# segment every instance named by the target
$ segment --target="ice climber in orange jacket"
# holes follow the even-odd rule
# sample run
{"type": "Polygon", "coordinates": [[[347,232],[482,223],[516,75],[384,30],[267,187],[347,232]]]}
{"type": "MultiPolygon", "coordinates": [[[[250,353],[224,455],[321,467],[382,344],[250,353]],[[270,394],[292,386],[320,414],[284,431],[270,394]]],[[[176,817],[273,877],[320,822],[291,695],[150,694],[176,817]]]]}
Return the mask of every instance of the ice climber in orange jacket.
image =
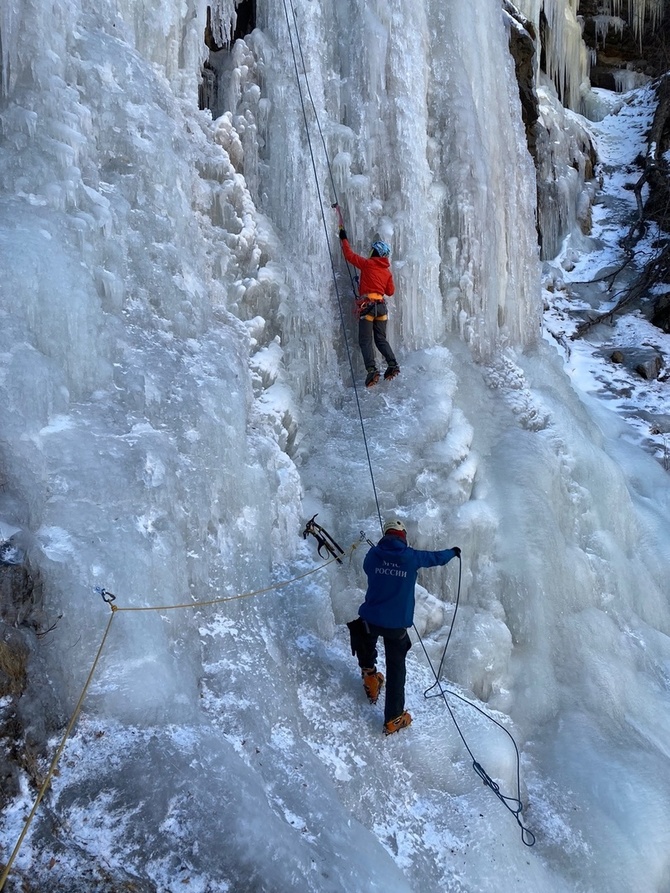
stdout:
{"type": "Polygon", "coordinates": [[[372,243],[369,259],[355,253],[350,247],[345,229],[340,226],[339,235],[345,260],[360,270],[359,297],[357,304],[359,315],[359,344],[366,370],[366,387],[371,387],[378,382],[380,375],[376,363],[373,343],[387,362],[387,368],[384,374],[386,380],[394,378],[400,371],[396,358],[386,338],[388,312],[385,297],[394,295],[395,288],[389,260],[390,247],[385,241],[376,241],[372,243]]]}

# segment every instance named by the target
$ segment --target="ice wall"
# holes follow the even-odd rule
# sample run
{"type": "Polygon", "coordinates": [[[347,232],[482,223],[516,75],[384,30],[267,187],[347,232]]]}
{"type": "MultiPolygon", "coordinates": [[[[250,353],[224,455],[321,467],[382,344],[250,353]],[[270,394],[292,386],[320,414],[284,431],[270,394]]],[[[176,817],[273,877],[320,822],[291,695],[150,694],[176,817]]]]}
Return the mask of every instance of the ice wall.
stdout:
{"type": "MultiPolygon", "coordinates": [[[[482,356],[489,354],[501,336],[515,343],[530,343],[538,332],[537,267],[531,260],[535,240],[532,169],[519,116],[519,102],[499,7],[491,1],[479,6],[476,15],[458,5],[400,4],[332,5],[309,4],[300,10],[297,35],[306,61],[307,81],[327,143],[337,195],[353,245],[362,251],[377,234],[392,243],[399,292],[404,296],[390,325],[392,336],[413,348],[438,342],[445,331],[456,331],[482,356]],[[486,236],[481,238],[480,221],[486,221],[486,236]],[[490,63],[481,66],[482,52],[490,63]],[[511,220],[528,222],[520,227],[511,220]]],[[[258,12],[265,39],[251,38],[261,91],[254,103],[243,87],[232,112],[234,122],[250,116],[262,139],[257,202],[288,234],[286,249],[308,290],[325,289],[332,275],[312,176],[305,181],[302,163],[307,147],[292,61],[285,54],[289,36],[284,9],[279,5],[258,12]],[[299,191],[290,185],[302,178],[299,191]]],[[[329,207],[335,197],[310,102],[305,97],[318,177],[327,217],[326,225],[347,301],[351,295],[335,238],[336,220],[329,207]]],[[[331,341],[339,339],[316,307],[317,328],[331,341]]]]}
{"type": "MultiPolygon", "coordinates": [[[[39,870],[57,893],[91,889],[89,866],[149,889],[366,890],[497,890],[521,884],[536,891],[630,889],[632,879],[660,892],[667,877],[667,732],[664,715],[670,623],[664,598],[667,488],[662,470],[646,465],[608,414],[581,408],[554,354],[537,340],[540,306],[533,186],[503,22],[497,3],[305,3],[296,12],[307,69],[351,239],[361,250],[376,233],[392,241],[399,296],[390,333],[402,352],[403,375],[394,391],[374,394],[363,406],[383,510],[403,510],[419,547],[458,541],[465,552],[463,603],[447,674],[462,691],[494,708],[519,738],[532,821],[545,846],[528,853],[475,776],[459,740],[420,694],[432,680],[417,648],[410,658],[413,734],[381,751],[379,716],[362,701],[342,627],[362,597],[359,553],[346,567],[223,610],[119,617],[50,803],[70,836],[54,841],[52,814],[46,811],[16,869],[29,879],[39,870]]],[[[232,50],[227,112],[215,122],[196,110],[205,4],[63,3],[55,8],[14,0],[3,5],[0,170],[3,265],[0,341],[5,420],[0,441],[0,520],[23,529],[24,543],[43,573],[47,614],[64,613],[43,650],[66,719],[88,671],[108,610],[92,587],[104,585],[125,605],[166,604],[248,591],[314,567],[314,554],[300,540],[301,521],[314,511],[348,543],[362,525],[374,537],[377,522],[331,277],[327,235],[344,289],[328,173],[307,108],[327,226],[320,219],[282,6],[259,3],[259,29],[232,50]]],[[[445,570],[422,578],[417,619],[431,656],[438,659],[453,608],[453,582],[445,570]]],[[[466,720],[469,736],[507,789],[514,778],[513,759],[481,718],[466,720]]],[[[2,819],[3,838],[13,844],[27,809],[27,792],[2,819]]]]}
{"type": "MultiPolygon", "coordinates": [[[[516,5],[533,23],[540,38],[544,57],[543,70],[554,85],[565,108],[584,113],[584,99],[589,90],[589,76],[590,60],[586,46],[582,39],[582,19],[579,15],[579,0],[518,0],[516,5]]],[[[665,6],[663,0],[605,0],[598,7],[598,15],[594,16],[597,35],[604,41],[608,27],[614,27],[619,31],[628,23],[640,44],[645,27],[650,27],[654,32],[662,26],[665,6]]],[[[538,52],[537,63],[538,77],[540,73],[541,57],[538,52]]]]}
{"type": "MultiPolygon", "coordinates": [[[[581,232],[586,238],[590,232],[592,208],[595,186],[594,178],[597,155],[588,123],[580,116],[563,107],[552,85],[548,82],[537,88],[539,120],[537,147],[538,226],[542,239],[542,257],[547,260],[557,256],[568,234],[581,232]]],[[[589,94],[589,110],[594,119],[598,116],[597,96],[589,94]]]]}
{"type": "MultiPolygon", "coordinates": [[[[89,662],[99,605],[91,587],[101,585],[137,603],[184,601],[214,590],[244,590],[267,581],[275,548],[285,555],[292,552],[300,488],[295,469],[284,451],[293,421],[288,403],[260,405],[254,397],[273,385],[280,369],[261,352],[252,380],[248,356],[275,343],[262,318],[245,311],[246,294],[259,292],[253,308],[280,301],[281,281],[270,264],[276,242],[270,226],[253,216],[250,194],[226,152],[214,143],[195,102],[205,15],[202,3],[177,12],[173,6],[100,4],[93,11],[75,2],[59,5],[53,17],[25,2],[2,5],[3,95],[0,107],[3,271],[1,331],[6,418],[2,433],[3,513],[22,527],[48,584],[48,613],[78,616],[84,635],[64,623],[54,633],[58,649],[70,650],[71,664],[53,663],[64,690],[76,691],[89,662]],[[283,489],[280,520],[270,507],[283,489]]],[[[145,637],[165,637],[165,648],[175,647],[188,630],[145,622],[129,632],[127,658],[117,668],[123,683],[113,699],[122,714],[144,715],[156,658],[143,649],[145,637]]],[[[191,704],[195,675],[160,673],[149,711],[158,716],[173,708],[175,689],[191,704]]]]}
{"type": "MultiPolygon", "coordinates": [[[[564,106],[580,112],[582,93],[588,89],[589,60],[587,50],[582,38],[581,23],[577,15],[579,4],[578,0],[521,0],[516,5],[533,23],[544,54],[544,70],[554,85],[564,106]]],[[[539,51],[536,60],[538,79],[543,55],[539,51]]]]}

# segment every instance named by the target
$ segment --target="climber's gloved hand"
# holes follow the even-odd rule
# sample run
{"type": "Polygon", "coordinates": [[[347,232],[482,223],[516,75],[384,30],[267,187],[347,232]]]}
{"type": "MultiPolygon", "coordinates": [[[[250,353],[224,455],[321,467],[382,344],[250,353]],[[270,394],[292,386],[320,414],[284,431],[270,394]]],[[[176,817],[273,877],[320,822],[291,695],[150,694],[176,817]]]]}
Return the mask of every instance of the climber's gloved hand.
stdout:
{"type": "Polygon", "coordinates": [[[450,548],[455,554],[455,556],[460,558],[461,554],[461,550],[458,546],[454,546],[450,548]]]}
{"type": "Polygon", "coordinates": [[[339,239],[343,241],[348,239],[346,231],[344,227],[340,227],[339,232],[339,239]]]}

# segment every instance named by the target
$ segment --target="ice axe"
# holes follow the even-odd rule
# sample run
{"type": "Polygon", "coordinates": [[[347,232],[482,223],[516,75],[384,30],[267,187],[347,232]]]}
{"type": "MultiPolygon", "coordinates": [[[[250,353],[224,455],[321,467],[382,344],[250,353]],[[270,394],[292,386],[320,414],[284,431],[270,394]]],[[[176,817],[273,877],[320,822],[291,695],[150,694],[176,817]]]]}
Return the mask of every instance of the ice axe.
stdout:
{"type": "Polygon", "coordinates": [[[327,531],[322,526],[315,522],[318,512],[307,522],[302,535],[305,540],[310,534],[316,538],[318,546],[317,551],[320,557],[324,558],[327,556],[322,554],[322,549],[325,549],[328,554],[335,559],[338,563],[343,564],[339,555],[344,555],[344,551],[327,531]]]}
{"type": "Polygon", "coordinates": [[[331,207],[336,210],[338,217],[339,227],[344,229],[344,222],[342,213],[338,203],[334,202],[331,207]]]}

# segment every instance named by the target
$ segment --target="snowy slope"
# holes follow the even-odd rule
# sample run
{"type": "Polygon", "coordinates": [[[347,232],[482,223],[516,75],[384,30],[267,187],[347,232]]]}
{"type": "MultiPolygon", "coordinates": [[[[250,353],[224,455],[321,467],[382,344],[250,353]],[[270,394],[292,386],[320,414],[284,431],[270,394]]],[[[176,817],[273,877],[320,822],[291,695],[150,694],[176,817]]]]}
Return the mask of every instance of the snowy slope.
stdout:
{"type": "MultiPolygon", "coordinates": [[[[206,3],[62,3],[56,8],[12,0],[2,14],[0,364],[6,411],[0,442],[0,520],[15,527],[44,581],[44,628],[63,613],[53,632],[33,642],[59,717],[38,766],[44,774],[87,679],[111,613],[94,586],[114,592],[118,608],[194,605],[178,609],[115,613],[75,730],[5,885],[59,891],[327,891],[668,890],[670,831],[667,716],[670,618],[665,589],[669,554],[667,473],[608,406],[578,394],[554,345],[539,338],[542,296],[534,226],[533,176],[498,3],[300,4],[295,21],[350,237],[360,251],[376,233],[391,241],[398,294],[389,331],[403,370],[398,380],[363,391],[346,274],[339,258],[329,174],[310,105],[306,109],[318,178],[314,180],[283,6],[258,3],[259,28],[232,52],[227,114],[215,121],[196,107],[206,3]],[[422,575],[416,619],[427,653],[417,643],[407,659],[411,729],[384,740],[380,709],[365,702],[345,630],[363,596],[361,532],[377,537],[378,506],[405,516],[414,545],[463,547],[461,602],[445,669],[453,713],[472,753],[507,795],[516,795],[516,750],[502,729],[454,695],[466,696],[514,736],[520,752],[523,820],[538,838],[525,847],[515,819],[482,783],[444,702],[424,696],[445,644],[458,587],[454,565],[422,575]],[[351,556],[324,569],[301,526],[315,512],[351,556]]],[[[22,791],[0,819],[2,859],[9,858],[35,797],[24,775],[22,791]]]]}

